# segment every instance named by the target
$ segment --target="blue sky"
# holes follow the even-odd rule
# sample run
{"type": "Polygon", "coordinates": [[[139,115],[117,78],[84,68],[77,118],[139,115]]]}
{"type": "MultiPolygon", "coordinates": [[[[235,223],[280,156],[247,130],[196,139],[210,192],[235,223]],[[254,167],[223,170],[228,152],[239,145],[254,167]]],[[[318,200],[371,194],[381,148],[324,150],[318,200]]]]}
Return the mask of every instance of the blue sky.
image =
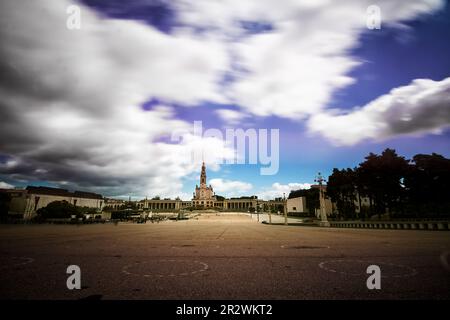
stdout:
{"type": "MultiPolygon", "coordinates": [[[[360,36],[359,45],[351,50],[350,54],[365,62],[349,74],[357,80],[353,85],[337,92],[327,106],[348,109],[363,105],[397,87],[403,86],[418,78],[426,78],[438,81],[450,76],[450,7],[448,2],[443,9],[432,15],[405,22],[407,28],[385,27],[376,31],[367,31],[360,36]]],[[[322,171],[325,175],[329,175],[334,167],[356,167],[369,152],[379,153],[386,148],[394,148],[400,154],[410,158],[415,154],[436,152],[446,156],[450,155],[450,133],[447,129],[442,135],[427,135],[420,137],[405,137],[389,139],[378,143],[370,142],[347,147],[337,147],[322,139],[306,135],[304,126],[299,122],[271,117],[257,120],[257,128],[281,128],[281,162],[279,174],[272,176],[260,176],[258,165],[232,165],[224,166],[227,172],[209,172],[209,178],[225,178],[232,179],[236,177],[263,186],[278,182],[285,184],[299,181],[312,183],[318,171],[322,171]]],[[[213,113],[218,106],[204,104],[193,110],[180,107],[176,116],[190,121],[201,120],[211,127],[220,127],[224,125],[219,117],[213,113]]],[[[152,18],[146,22],[167,32],[167,20],[161,25],[152,18]]],[[[188,192],[193,189],[193,182],[186,181],[185,191],[188,192]]],[[[125,16],[131,19],[136,17],[133,13],[125,16]]],[[[89,4],[96,1],[84,1],[89,4]]],[[[143,17],[137,14],[138,20],[143,17]]],[[[232,104],[228,108],[236,108],[232,104]]]]}
{"type": "MultiPolygon", "coordinates": [[[[38,1],[34,6],[47,12],[48,20],[16,15],[5,16],[5,22],[13,26],[20,19],[32,19],[12,35],[4,33],[6,49],[3,54],[8,73],[1,85],[3,91],[13,84],[18,85],[0,106],[16,127],[20,126],[35,139],[23,137],[12,126],[3,128],[4,141],[0,141],[0,181],[4,186],[49,185],[91,190],[115,197],[174,196],[190,197],[197,181],[200,166],[181,162],[178,155],[197,142],[178,146],[167,142],[167,137],[181,127],[189,129],[195,121],[202,121],[204,128],[280,129],[280,165],[277,175],[260,175],[260,165],[208,165],[208,177],[219,194],[230,196],[253,194],[268,198],[311,184],[319,171],[328,176],[334,167],[355,167],[370,152],[379,153],[386,148],[394,148],[400,154],[409,158],[418,153],[438,153],[450,157],[450,84],[450,6],[448,1],[425,0],[378,2],[381,12],[381,30],[370,30],[365,27],[366,7],[373,2],[349,1],[340,7],[312,2],[292,2],[284,8],[275,1],[251,2],[239,5],[235,2],[175,1],[112,1],[84,0],[79,2],[65,1],[61,3],[38,1]],[[81,6],[81,32],[55,29],[68,17],[57,13],[70,4],[81,6]],[[30,108],[17,115],[12,111],[18,95],[30,108]],[[33,51],[53,54],[55,63],[30,56],[33,51]],[[24,33],[38,29],[39,37],[29,38],[24,33]],[[45,113],[45,122],[31,124],[30,117],[39,120],[45,113]],[[12,55],[28,48],[32,48],[30,54],[12,55]],[[72,124],[69,129],[60,127],[61,121],[72,124]],[[35,65],[42,65],[40,73],[35,72],[35,65]]],[[[200,144],[200,148],[210,153],[219,152],[217,144],[200,144]]],[[[8,8],[14,11],[23,4],[19,1],[8,8]]]]}

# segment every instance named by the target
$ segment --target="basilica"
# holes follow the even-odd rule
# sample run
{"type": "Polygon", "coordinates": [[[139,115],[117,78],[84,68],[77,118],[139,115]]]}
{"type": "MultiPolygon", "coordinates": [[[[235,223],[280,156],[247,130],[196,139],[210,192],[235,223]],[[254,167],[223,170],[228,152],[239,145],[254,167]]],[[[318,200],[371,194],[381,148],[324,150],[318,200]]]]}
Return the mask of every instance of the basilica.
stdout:
{"type": "MultiPolygon", "coordinates": [[[[205,209],[217,211],[254,212],[269,211],[282,212],[283,208],[286,204],[284,200],[280,198],[266,201],[253,196],[242,196],[238,198],[225,198],[216,195],[211,185],[207,185],[206,167],[204,162],[201,168],[200,181],[200,185],[196,185],[192,200],[188,201],[184,201],[179,198],[173,199],[156,197],[152,199],[146,199],[138,201],[133,201],[136,208],[143,211],[148,210],[154,212],[175,212],[187,210],[191,210],[205,209]]],[[[46,206],[50,203],[56,201],[65,201],[76,206],[94,208],[99,212],[109,212],[109,219],[111,216],[110,212],[121,210],[125,207],[130,205],[131,201],[106,198],[99,194],[77,191],[73,192],[63,189],[44,187],[38,187],[30,186],[25,189],[0,189],[0,195],[5,194],[10,200],[8,204],[8,214],[27,220],[32,218],[37,215],[37,210],[46,206]]],[[[293,210],[297,210],[301,206],[296,204],[293,210]]]]}
{"type": "Polygon", "coordinates": [[[206,181],[206,169],[204,161],[201,169],[200,182],[200,186],[196,185],[195,191],[193,194],[192,205],[195,207],[199,207],[210,208],[214,207],[214,204],[216,200],[215,194],[211,185],[207,186],[206,181]]]}

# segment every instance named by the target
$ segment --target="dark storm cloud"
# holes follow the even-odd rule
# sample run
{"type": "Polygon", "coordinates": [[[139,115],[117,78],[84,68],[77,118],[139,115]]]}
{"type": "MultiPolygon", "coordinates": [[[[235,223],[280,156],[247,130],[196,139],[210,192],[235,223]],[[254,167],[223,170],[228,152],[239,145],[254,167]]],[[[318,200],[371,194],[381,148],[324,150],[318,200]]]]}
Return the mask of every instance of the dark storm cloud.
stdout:
{"type": "Polygon", "coordinates": [[[69,30],[66,26],[67,15],[66,8],[75,2],[56,0],[16,1],[1,1],[0,8],[0,134],[0,181],[44,181],[61,186],[81,187],[95,191],[103,190],[105,195],[121,195],[131,193],[142,195],[162,194],[172,196],[180,192],[180,177],[191,171],[170,154],[177,151],[166,148],[164,144],[151,143],[155,136],[170,135],[172,131],[187,126],[184,122],[173,119],[171,109],[161,105],[145,111],[140,106],[152,96],[170,97],[174,101],[193,103],[217,95],[214,80],[223,63],[223,56],[214,44],[203,43],[189,37],[169,36],[153,28],[133,21],[100,19],[96,13],[82,6],[81,30],[69,30]],[[162,184],[163,176],[167,184],[162,184]]]}

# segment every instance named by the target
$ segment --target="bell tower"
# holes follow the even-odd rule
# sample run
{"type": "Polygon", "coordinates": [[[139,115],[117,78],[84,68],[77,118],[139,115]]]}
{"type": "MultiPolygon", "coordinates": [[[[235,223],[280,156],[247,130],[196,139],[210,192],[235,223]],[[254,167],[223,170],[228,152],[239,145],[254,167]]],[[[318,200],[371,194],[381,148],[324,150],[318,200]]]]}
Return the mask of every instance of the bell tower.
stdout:
{"type": "Polygon", "coordinates": [[[214,202],[216,199],[212,186],[207,186],[206,181],[206,167],[204,161],[202,164],[200,179],[200,186],[197,185],[193,196],[193,203],[195,207],[199,207],[208,208],[214,207],[214,202]]]}
{"type": "Polygon", "coordinates": [[[203,162],[201,171],[200,182],[200,186],[202,187],[206,187],[206,172],[205,163],[203,162]]]}

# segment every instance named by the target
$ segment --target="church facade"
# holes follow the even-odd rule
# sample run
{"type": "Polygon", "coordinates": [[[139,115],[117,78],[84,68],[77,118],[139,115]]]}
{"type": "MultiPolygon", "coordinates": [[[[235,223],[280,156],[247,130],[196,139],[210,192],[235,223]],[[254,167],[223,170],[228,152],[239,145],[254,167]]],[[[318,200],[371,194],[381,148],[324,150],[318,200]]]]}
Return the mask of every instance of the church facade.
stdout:
{"type": "Polygon", "coordinates": [[[192,204],[194,207],[211,208],[215,206],[216,199],[215,194],[211,185],[208,186],[207,183],[206,170],[205,163],[203,162],[201,171],[200,180],[200,186],[197,185],[193,194],[192,204]]]}
{"type": "MultiPolygon", "coordinates": [[[[260,212],[265,211],[278,211],[283,212],[283,207],[286,203],[280,198],[267,201],[259,199],[255,196],[245,196],[237,198],[228,198],[217,197],[212,186],[207,184],[206,166],[204,162],[201,167],[200,180],[200,185],[196,185],[195,189],[193,193],[193,198],[189,201],[184,201],[180,199],[147,199],[141,200],[136,203],[137,208],[144,210],[150,210],[153,212],[175,212],[181,210],[204,209],[211,209],[219,211],[244,212],[249,212],[253,210],[260,212]]],[[[111,202],[111,207],[116,210],[123,204],[111,202]]],[[[105,204],[110,207],[109,201],[105,204]]]]}

